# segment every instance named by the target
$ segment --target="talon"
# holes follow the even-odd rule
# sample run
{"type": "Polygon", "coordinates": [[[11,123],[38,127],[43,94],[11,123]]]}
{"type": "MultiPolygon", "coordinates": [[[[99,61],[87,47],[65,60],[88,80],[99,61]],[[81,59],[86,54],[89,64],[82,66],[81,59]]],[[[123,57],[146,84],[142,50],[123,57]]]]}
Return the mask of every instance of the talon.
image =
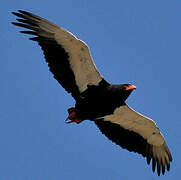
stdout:
{"type": "Polygon", "coordinates": [[[74,111],[72,111],[67,118],[67,119],[74,120],[72,119],[76,118],[76,112],[74,111]]]}
{"type": "Polygon", "coordinates": [[[75,107],[72,107],[67,110],[69,114],[70,115],[66,118],[65,122],[66,120],[66,123],[73,123],[74,122],[78,124],[83,121],[83,120],[77,117],[76,114],[75,107]]]}
{"type": "Polygon", "coordinates": [[[75,112],[75,107],[72,107],[68,109],[67,110],[69,114],[73,112],[75,112]]]}
{"type": "Polygon", "coordinates": [[[82,122],[84,120],[80,119],[77,118],[69,121],[68,120],[70,119],[65,120],[68,122],[66,122],[67,124],[72,123],[73,123],[73,122],[78,124],[82,122]]]}

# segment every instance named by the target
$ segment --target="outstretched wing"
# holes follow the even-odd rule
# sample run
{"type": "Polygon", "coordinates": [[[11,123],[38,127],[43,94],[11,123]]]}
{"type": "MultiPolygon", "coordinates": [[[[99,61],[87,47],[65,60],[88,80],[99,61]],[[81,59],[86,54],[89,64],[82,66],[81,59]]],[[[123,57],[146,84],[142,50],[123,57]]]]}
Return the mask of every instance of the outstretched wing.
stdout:
{"type": "Polygon", "coordinates": [[[38,42],[42,49],[51,72],[54,74],[54,78],[65,88],[65,90],[72,94],[72,95],[76,100],[79,94],[86,90],[88,85],[98,85],[101,80],[103,79],[97,70],[92,59],[88,46],[82,41],[77,38],[72,34],[64,29],[59,27],[56,25],[42,18],[31,13],[25,11],[19,10],[19,12],[13,12],[13,14],[20,18],[16,20],[20,22],[13,22],[14,25],[29,29],[26,31],[21,31],[21,33],[30,34],[36,36],[30,39],[38,42]]]}
{"type": "Polygon", "coordinates": [[[162,174],[166,173],[165,172],[165,167],[166,165],[169,172],[170,167],[170,162],[172,161],[172,157],[163,137],[155,123],[150,119],[138,113],[126,105],[123,105],[116,109],[113,114],[104,117],[100,119],[95,120],[96,124],[104,135],[105,135],[111,140],[122,147],[130,151],[133,151],[143,155],[143,157],[147,157],[147,162],[149,165],[152,158],[152,168],[154,173],[157,164],[157,172],[159,176],[162,169],[162,174]]]}

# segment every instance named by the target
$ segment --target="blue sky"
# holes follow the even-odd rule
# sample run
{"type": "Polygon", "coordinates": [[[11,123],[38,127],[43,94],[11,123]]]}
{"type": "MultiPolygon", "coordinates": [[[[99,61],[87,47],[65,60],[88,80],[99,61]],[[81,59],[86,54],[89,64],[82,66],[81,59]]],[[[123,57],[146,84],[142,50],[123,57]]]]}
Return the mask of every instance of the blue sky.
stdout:
{"type": "Polygon", "coordinates": [[[181,138],[180,129],[181,125],[180,116],[180,102],[181,96],[179,92],[181,88],[180,77],[181,55],[181,1],[159,0],[146,1],[142,0],[130,0],[112,1],[104,0],[94,1],[78,0],[30,1],[18,0],[14,1],[6,0],[1,4],[0,11],[1,20],[0,37],[1,58],[0,63],[0,97],[1,101],[0,106],[0,180],[7,180],[78,180],[85,180],[100,179],[104,180],[133,179],[180,179],[180,162],[181,138]],[[101,74],[109,81],[113,83],[134,83],[138,89],[132,93],[127,102],[131,107],[155,120],[165,138],[173,156],[173,162],[171,166],[171,171],[164,176],[158,177],[151,170],[151,166],[147,166],[146,161],[139,155],[122,149],[102,135],[93,122],[85,121],[79,125],[75,124],[68,125],[63,122],[67,116],[66,109],[74,105],[74,101],[54,79],[45,62],[41,51],[37,44],[28,40],[28,36],[17,33],[21,29],[9,24],[16,19],[10,12],[20,9],[26,10],[48,19],[70,31],[89,45],[94,60],[101,74]]]}

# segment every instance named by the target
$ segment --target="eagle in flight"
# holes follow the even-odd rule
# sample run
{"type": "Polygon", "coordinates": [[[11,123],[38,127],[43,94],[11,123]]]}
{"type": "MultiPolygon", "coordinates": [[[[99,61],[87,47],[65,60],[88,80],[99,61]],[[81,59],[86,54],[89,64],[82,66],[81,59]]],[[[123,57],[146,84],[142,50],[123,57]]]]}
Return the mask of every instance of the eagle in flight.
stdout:
{"type": "Polygon", "coordinates": [[[165,169],[170,170],[170,163],[172,160],[171,154],[162,134],[159,130],[155,122],[149,118],[144,116],[130,108],[125,102],[128,97],[135,88],[137,87],[131,84],[112,84],[105,80],[101,74],[98,71],[93,61],[88,47],[86,43],[76,37],[71,33],[47,20],[31,13],[21,10],[12,13],[18,17],[17,22],[13,22],[14,25],[28,29],[29,30],[19,32],[34,36],[29,39],[38,42],[42,49],[50,70],[53,73],[54,77],[66,91],[72,95],[76,102],[75,106],[68,109],[67,123],[80,123],[87,119],[95,122],[95,123],[103,134],[118,145],[129,151],[137,152],[147,159],[148,165],[152,160],[152,167],[153,173],[157,167],[158,176],[165,173],[165,169]]]}

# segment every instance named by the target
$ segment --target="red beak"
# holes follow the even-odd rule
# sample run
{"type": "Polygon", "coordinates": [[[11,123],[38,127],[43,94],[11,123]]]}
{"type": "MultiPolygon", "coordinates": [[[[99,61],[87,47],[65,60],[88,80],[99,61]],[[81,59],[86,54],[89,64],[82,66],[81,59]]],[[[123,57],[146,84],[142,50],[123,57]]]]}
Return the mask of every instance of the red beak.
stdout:
{"type": "Polygon", "coordinates": [[[132,85],[128,85],[126,88],[126,90],[132,90],[136,89],[136,86],[132,85]]]}

